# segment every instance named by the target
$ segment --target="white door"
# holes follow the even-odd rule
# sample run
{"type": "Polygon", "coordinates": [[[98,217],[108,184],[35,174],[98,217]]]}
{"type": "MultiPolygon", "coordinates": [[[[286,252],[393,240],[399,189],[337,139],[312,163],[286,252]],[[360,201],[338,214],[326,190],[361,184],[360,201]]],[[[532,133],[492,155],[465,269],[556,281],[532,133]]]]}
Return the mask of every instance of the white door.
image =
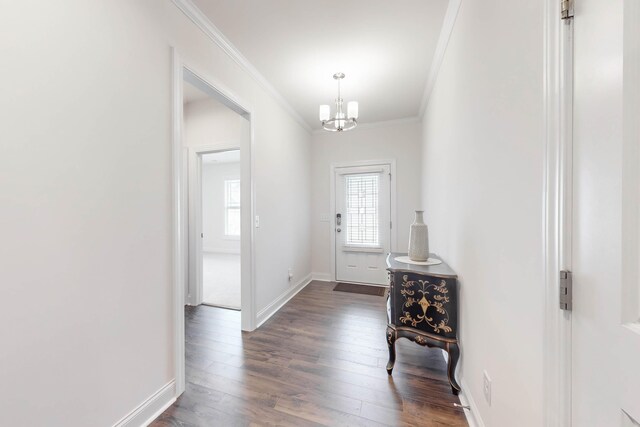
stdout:
{"type": "Polygon", "coordinates": [[[390,232],[391,228],[390,215],[390,165],[386,165],[340,168],[335,168],[335,231],[336,277],[337,281],[386,285],[387,279],[385,258],[390,249],[390,232]]]}
{"type": "Polygon", "coordinates": [[[640,203],[640,89],[640,0],[609,1],[595,0],[577,0],[575,4],[574,34],[573,215],[572,238],[573,300],[572,323],[572,413],[572,425],[577,427],[602,426],[637,426],[640,421],[640,203]]]}

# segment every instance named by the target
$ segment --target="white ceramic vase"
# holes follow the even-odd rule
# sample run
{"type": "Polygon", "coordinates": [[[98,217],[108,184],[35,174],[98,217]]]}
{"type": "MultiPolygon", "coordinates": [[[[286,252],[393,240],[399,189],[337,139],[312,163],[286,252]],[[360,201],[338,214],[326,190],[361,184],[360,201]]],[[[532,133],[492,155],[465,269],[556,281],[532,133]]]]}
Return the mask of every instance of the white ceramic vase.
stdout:
{"type": "Polygon", "coordinates": [[[409,258],[413,261],[420,262],[424,262],[428,260],[429,256],[428,231],[428,226],[424,223],[423,216],[424,211],[418,210],[415,213],[415,218],[414,222],[410,227],[410,232],[408,254],[409,258]]]}

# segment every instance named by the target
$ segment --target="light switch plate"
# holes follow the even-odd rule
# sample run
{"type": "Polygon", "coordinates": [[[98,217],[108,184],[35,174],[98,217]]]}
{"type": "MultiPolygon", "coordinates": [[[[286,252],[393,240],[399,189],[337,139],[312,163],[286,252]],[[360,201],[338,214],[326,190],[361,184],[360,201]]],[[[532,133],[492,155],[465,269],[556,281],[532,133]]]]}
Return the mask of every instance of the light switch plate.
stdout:
{"type": "Polygon", "coordinates": [[[330,221],[329,216],[329,214],[320,214],[320,216],[319,217],[321,222],[328,222],[330,221]]]}
{"type": "Polygon", "coordinates": [[[488,405],[491,406],[491,384],[492,386],[491,380],[486,370],[483,373],[483,391],[485,399],[488,405]]]}

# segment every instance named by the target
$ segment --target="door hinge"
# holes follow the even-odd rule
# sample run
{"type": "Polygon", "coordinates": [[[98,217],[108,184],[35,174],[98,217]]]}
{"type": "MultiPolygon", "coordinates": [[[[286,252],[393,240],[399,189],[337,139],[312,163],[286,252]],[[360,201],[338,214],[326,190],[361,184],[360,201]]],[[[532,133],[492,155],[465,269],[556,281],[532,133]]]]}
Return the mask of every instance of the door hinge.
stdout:
{"type": "Polygon", "coordinates": [[[565,20],[566,19],[570,19],[574,17],[574,0],[560,0],[561,2],[561,19],[565,20]]]}
{"type": "Polygon", "coordinates": [[[570,271],[562,270],[560,274],[559,301],[560,309],[570,311],[572,310],[572,274],[570,271]]]}
{"type": "Polygon", "coordinates": [[[390,220],[390,229],[392,229],[392,223],[390,220]]]}

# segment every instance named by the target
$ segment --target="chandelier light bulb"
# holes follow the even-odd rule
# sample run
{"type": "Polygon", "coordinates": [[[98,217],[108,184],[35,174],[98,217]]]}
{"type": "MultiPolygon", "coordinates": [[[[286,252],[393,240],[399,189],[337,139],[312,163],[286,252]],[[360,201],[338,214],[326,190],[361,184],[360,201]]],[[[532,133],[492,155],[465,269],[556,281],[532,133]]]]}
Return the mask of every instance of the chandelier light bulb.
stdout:
{"type": "Polygon", "coordinates": [[[358,110],[358,102],[356,101],[350,101],[347,106],[347,110],[348,114],[347,115],[349,119],[357,119],[359,111],[358,110]]]}
{"type": "Polygon", "coordinates": [[[320,105],[319,110],[319,117],[320,121],[325,121],[329,120],[330,116],[330,106],[328,105],[320,105]]]}

